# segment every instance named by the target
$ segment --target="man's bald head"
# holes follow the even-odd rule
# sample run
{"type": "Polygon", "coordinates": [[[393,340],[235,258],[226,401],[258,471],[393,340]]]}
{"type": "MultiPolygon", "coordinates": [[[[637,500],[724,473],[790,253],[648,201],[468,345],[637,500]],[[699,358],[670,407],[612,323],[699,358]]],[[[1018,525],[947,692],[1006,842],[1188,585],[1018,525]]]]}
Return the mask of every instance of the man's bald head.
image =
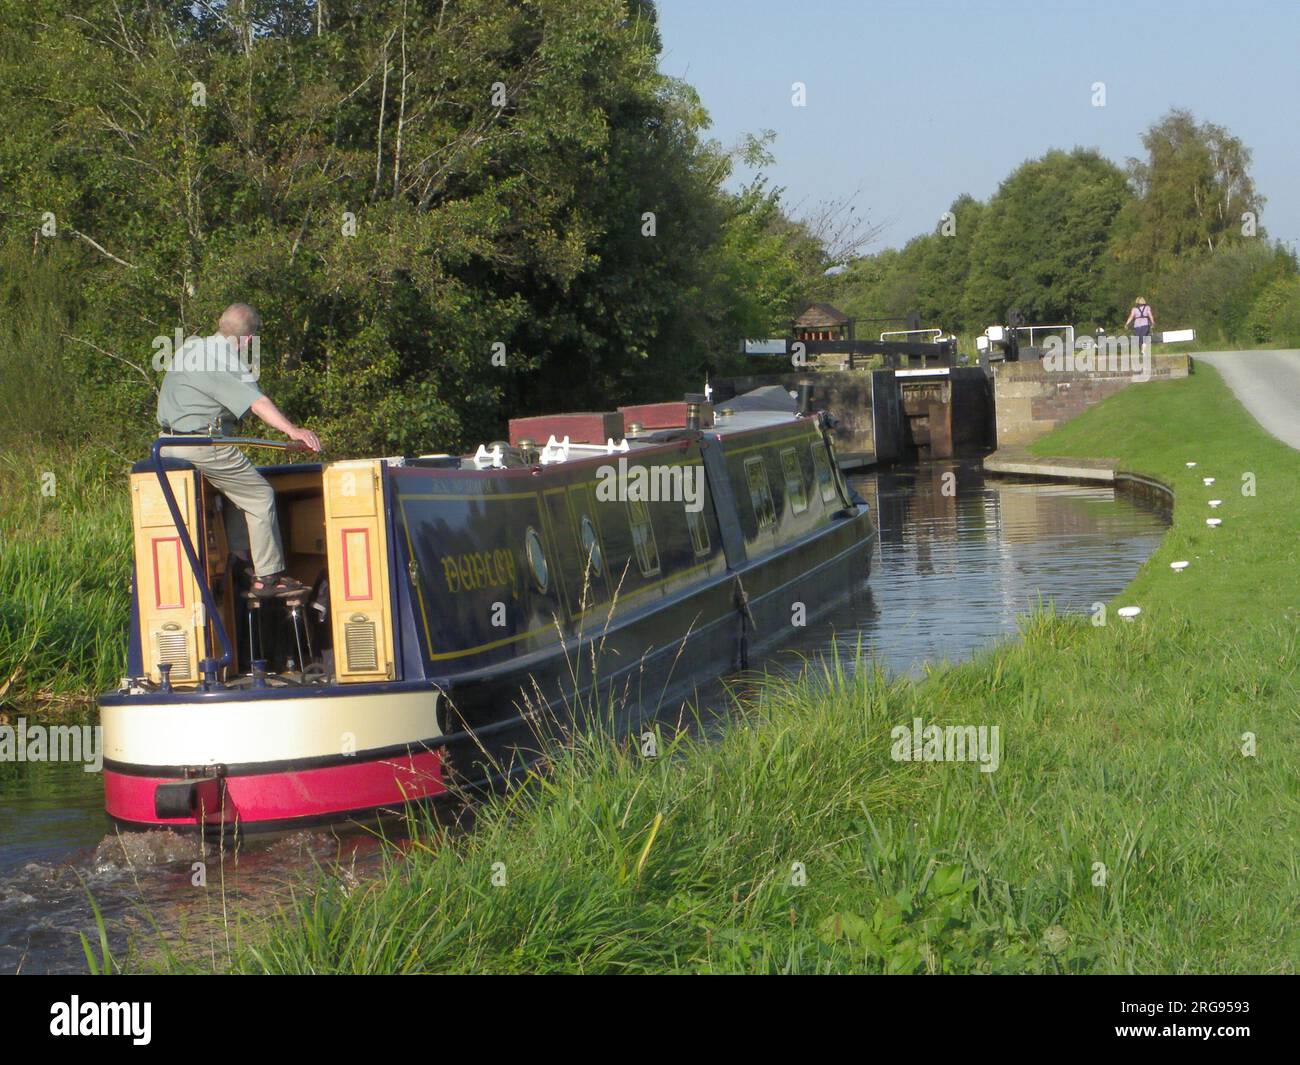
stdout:
{"type": "Polygon", "coordinates": [[[226,308],[219,320],[218,330],[225,337],[237,337],[255,335],[260,332],[261,322],[259,314],[252,306],[245,303],[235,303],[226,308]]]}

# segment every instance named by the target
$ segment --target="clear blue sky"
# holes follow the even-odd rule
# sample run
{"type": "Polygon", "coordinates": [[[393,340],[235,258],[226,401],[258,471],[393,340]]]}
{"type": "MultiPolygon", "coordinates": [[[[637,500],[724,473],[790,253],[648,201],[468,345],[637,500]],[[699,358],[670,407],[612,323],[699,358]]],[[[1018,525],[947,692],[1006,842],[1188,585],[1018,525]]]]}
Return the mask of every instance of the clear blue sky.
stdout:
{"type": "Polygon", "coordinates": [[[1093,147],[1120,165],[1142,152],[1139,134],[1174,105],[1189,109],[1198,119],[1224,125],[1253,151],[1252,175],[1266,202],[1260,220],[1272,238],[1300,241],[1300,1],[1286,0],[1052,3],[1014,0],[659,0],[664,72],[692,83],[713,118],[712,136],[729,146],[745,133],[774,129],[776,165],[768,171],[792,204],[847,196],[860,188],[857,203],[873,222],[889,224],[875,248],[897,246],[932,227],[961,192],[985,200],[1015,166],[1052,148],[1093,147]],[[791,106],[791,83],[807,85],[807,107],[791,106]],[[1106,107],[1092,106],[1092,84],[1105,82],[1106,107]]]}

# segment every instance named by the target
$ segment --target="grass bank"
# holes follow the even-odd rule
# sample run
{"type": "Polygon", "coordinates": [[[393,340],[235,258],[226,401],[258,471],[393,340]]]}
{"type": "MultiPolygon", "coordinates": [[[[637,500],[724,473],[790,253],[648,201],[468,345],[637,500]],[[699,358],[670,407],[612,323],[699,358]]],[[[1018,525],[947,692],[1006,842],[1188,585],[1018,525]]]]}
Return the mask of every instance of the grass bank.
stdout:
{"type": "Polygon", "coordinates": [[[1134,386],[1074,421],[1038,447],[1044,453],[1112,456],[1175,487],[1179,499],[1169,537],[1114,605],[1141,605],[1136,622],[1036,615],[1024,620],[1022,635],[963,665],[936,667],[921,681],[892,681],[866,667],[852,674],[815,668],[796,681],[773,681],[739,711],[742,720],[715,744],[681,738],[653,759],[598,737],[562,754],[549,778],[485,806],[472,835],[450,843],[428,835],[392,855],[386,876],[360,885],[327,878],[296,893],[276,921],[239,934],[226,964],[235,970],[289,972],[815,972],[1294,972],[1300,963],[1294,900],[1300,895],[1297,681],[1297,506],[1300,502],[1300,457],[1261,431],[1207,368],[1191,379],[1134,386]],[[893,761],[891,729],[917,717],[927,724],[997,725],[1001,736],[1000,766],[987,774],[974,765],[893,761]],[[1210,496],[1223,499],[1221,529],[1205,527],[1210,496]],[[1241,494],[1246,473],[1253,475],[1255,495],[1241,494]],[[1168,567],[1177,558],[1192,563],[1181,575],[1168,567]]]}
{"type": "Polygon", "coordinates": [[[112,685],[123,672],[127,621],[131,526],[124,458],[101,447],[61,448],[15,443],[0,451],[0,707],[46,716],[83,713],[95,691],[112,685]]]}

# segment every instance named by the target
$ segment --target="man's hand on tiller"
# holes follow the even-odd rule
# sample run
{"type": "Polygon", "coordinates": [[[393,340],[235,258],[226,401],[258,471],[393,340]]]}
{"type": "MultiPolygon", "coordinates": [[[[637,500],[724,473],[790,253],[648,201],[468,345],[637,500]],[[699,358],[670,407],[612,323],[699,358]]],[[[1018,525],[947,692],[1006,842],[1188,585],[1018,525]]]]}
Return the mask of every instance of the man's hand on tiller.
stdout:
{"type": "Polygon", "coordinates": [[[291,439],[300,443],[313,452],[319,453],[321,449],[320,441],[315,433],[307,429],[295,426],[287,430],[287,434],[291,439]]]}

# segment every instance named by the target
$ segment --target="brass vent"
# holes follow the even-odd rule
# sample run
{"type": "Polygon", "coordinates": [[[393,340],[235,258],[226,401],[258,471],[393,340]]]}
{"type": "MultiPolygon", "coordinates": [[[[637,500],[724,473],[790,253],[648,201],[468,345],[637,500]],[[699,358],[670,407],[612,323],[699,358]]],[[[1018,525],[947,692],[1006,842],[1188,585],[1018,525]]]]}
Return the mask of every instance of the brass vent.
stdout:
{"type": "Polygon", "coordinates": [[[375,623],[364,615],[354,615],[345,625],[345,640],[348,672],[376,672],[378,668],[378,659],[375,623]]]}
{"type": "Polygon", "coordinates": [[[181,631],[175,632],[158,632],[157,637],[158,654],[157,659],[159,663],[172,663],[171,676],[172,681],[193,679],[191,674],[188,641],[188,633],[181,631]]]}

